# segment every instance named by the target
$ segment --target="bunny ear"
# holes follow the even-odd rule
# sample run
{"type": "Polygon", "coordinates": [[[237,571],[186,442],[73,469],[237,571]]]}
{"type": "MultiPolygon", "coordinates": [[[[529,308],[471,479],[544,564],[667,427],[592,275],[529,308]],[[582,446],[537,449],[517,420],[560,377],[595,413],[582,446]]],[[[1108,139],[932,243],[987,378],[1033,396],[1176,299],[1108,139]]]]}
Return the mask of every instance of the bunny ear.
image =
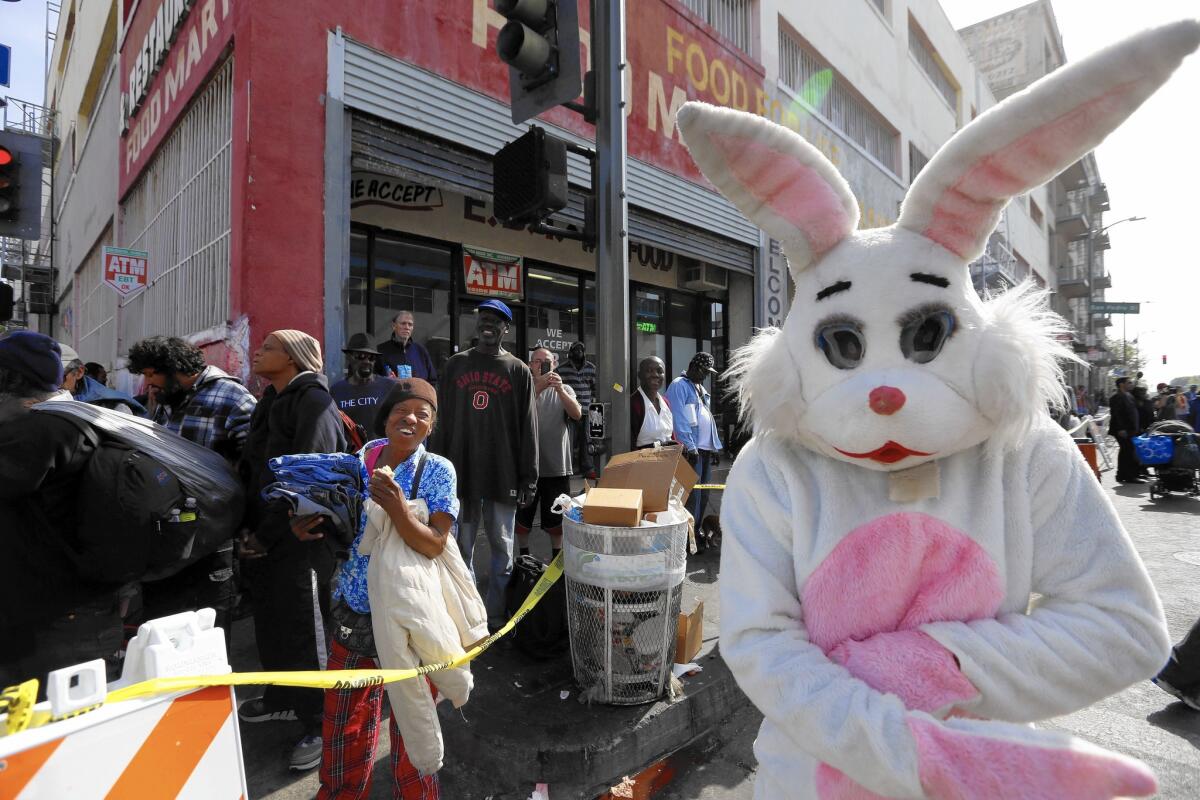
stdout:
{"type": "Polygon", "coordinates": [[[702,172],[747,218],[785,245],[791,269],[798,273],[855,230],[860,214],[851,190],[834,166],[816,149],[797,134],[758,116],[694,101],[684,104],[678,112],[677,124],[687,147],[702,172]]]}
{"type": "Polygon", "coordinates": [[[1200,45],[1200,21],[1186,20],[1140,33],[1057,71],[987,111],[951,138],[913,181],[896,224],[932,240],[969,262],[980,254],[1006,203],[1014,196],[1045,183],[1094,148],[1165,82],[1182,60],[1200,45]]]}

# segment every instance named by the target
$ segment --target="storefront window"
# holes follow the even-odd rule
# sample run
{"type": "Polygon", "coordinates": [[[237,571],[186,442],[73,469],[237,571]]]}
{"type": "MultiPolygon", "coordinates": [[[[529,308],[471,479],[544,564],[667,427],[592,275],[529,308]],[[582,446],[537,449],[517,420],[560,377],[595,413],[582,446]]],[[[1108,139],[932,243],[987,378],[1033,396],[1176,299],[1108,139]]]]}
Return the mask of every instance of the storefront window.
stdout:
{"type": "Polygon", "coordinates": [[[350,238],[350,271],[348,291],[348,309],[345,332],[347,339],[355,333],[366,332],[372,343],[384,342],[392,335],[392,321],[399,311],[411,311],[414,317],[414,339],[427,347],[438,371],[451,354],[450,332],[451,248],[365,229],[352,231],[350,238]]]}
{"type": "Polygon", "coordinates": [[[670,320],[670,333],[671,361],[669,365],[672,375],[677,376],[686,370],[691,358],[697,353],[697,298],[693,295],[673,293],[671,297],[670,320]]]}
{"type": "MultiPolygon", "coordinates": [[[[474,347],[477,342],[476,330],[477,320],[476,311],[478,307],[486,298],[477,297],[460,302],[458,318],[459,344],[460,352],[474,347]]],[[[509,326],[508,334],[503,338],[501,345],[507,351],[523,361],[527,361],[527,353],[520,352],[517,335],[523,322],[525,309],[505,301],[514,315],[514,321],[509,326]]]]}
{"type": "Polygon", "coordinates": [[[635,371],[641,360],[649,356],[657,356],[666,362],[667,357],[666,338],[666,324],[667,296],[665,291],[643,288],[634,291],[634,328],[633,335],[635,357],[631,369],[635,371]]]}
{"type": "Polygon", "coordinates": [[[707,301],[706,323],[702,345],[703,350],[714,355],[717,370],[723,370],[728,366],[727,359],[727,347],[725,333],[725,304],[720,301],[707,301]]]}
{"type": "Polygon", "coordinates": [[[565,359],[571,345],[580,338],[579,277],[572,273],[531,266],[528,270],[526,284],[526,306],[527,346],[531,350],[537,347],[547,347],[558,355],[560,361],[565,359]]]}
{"type": "Polygon", "coordinates": [[[347,338],[355,333],[368,332],[367,318],[368,312],[369,261],[369,237],[366,233],[352,232],[350,238],[350,273],[348,291],[348,305],[345,334],[347,338]]]}
{"type": "Polygon", "coordinates": [[[584,334],[582,338],[585,343],[587,352],[587,359],[596,364],[597,356],[595,352],[597,335],[596,310],[597,299],[595,281],[589,278],[584,280],[583,304],[584,324],[584,334]]]}

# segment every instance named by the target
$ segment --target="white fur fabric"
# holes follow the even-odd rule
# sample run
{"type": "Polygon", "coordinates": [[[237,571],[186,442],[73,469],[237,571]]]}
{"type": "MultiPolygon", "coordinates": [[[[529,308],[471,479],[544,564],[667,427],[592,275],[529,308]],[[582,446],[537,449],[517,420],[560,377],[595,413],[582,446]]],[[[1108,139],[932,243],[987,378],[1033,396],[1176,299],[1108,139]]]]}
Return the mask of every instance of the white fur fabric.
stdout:
{"type": "MultiPolygon", "coordinates": [[[[741,687],[766,717],[754,748],[760,764],[755,797],[763,799],[817,797],[813,779],[818,761],[834,766],[868,790],[895,797],[926,797],[919,778],[916,746],[905,722],[908,714],[897,696],[878,693],[831,661],[809,638],[803,595],[806,583],[848,532],[896,511],[925,513],[962,532],[980,546],[1002,579],[1003,595],[999,611],[992,619],[938,622],[920,627],[955,655],[980,696],[970,713],[997,720],[1027,722],[1072,712],[1155,673],[1167,659],[1169,642],[1160,604],[1147,575],[1112,506],[1067,435],[1046,418],[1022,447],[1003,453],[975,447],[942,460],[942,497],[899,506],[887,499],[887,474],[865,471],[773,438],[757,438],[739,454],[722,505],[721,649],[741,687]],[[1033,592],[1044,599],[1027,614],[1033,592]]],[[[848,614],[882,589],[875,584],[843,587],[848,614]]]]}

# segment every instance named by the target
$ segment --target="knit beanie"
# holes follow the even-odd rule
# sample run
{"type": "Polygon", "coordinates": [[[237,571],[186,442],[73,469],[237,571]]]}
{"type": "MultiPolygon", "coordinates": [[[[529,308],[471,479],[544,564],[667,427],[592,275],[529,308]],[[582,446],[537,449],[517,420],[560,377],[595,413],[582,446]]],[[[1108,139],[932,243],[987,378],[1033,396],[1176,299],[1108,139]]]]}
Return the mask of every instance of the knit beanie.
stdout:
{"type": "Polygon", "coordinates": [[[28,379],[37,388],[48,392],[57,390],[63,382],[63,368],[59,343],[46,335],[26,330],[16,330],[0,339],[0,369],[17,373],[28,379]]]}
{"type": "Polygon", "coordinates": [[[323,370],[323,362],[320,344],[315,338],[301,331],[292,329],[275,330],[270,334],[278,339],[286,352],[302,371],[307,370],[319,373],[323,370]]]}

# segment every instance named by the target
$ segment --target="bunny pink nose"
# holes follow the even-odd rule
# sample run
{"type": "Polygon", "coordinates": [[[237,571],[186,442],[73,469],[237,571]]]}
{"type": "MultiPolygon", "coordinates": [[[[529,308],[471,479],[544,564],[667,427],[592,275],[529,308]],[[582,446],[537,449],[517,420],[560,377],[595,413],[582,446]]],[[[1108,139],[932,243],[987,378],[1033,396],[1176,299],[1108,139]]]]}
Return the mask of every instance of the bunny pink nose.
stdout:
{"type": "Polygon", "coordinates": [[[880,386],[872,390],[869,395],[869,407],[876,413],[882,415],[890,415],[895,413],[903,407],[906,401],[906,396],[900,389],[888,386],[880,386]]]}

